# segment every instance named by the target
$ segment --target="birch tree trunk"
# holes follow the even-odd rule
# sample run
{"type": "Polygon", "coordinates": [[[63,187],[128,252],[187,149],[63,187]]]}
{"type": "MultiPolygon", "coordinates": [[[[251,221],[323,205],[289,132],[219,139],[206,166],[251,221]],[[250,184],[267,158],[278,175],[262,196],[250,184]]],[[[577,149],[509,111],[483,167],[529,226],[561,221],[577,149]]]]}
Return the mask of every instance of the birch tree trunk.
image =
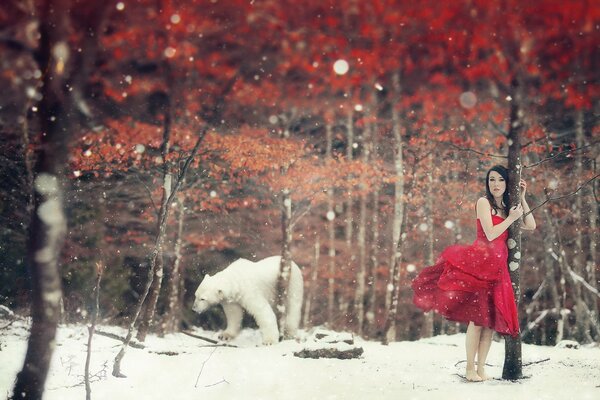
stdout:
{"type": "MultiPolygon", "coordinates": [[[[574,258],[574,268],[576,273],[585,279],[593,288],[597,290],[596,276],[595,271],[595,263],[588,261],[588,257],[584,249],[584,233],[587,232],[587,227],[597,222],[591,220],[593,213],[587,211],[589,203],[589,209],[595,209],[597,214],[597,206],[593,198],[593,192],[589,200],[584,202],[590,192],[589,188],[585,187],[581,191],[576,197],[574,215],[576,230],[576,255],[574,258]]],[[[581,148],[586,145],[584,133],[584,111],[580,109],[575,111],[575,121],[576,143],[577,148],[581,148]]],[[[598,323],[598,313],[597,298],[589,291],[583,291],[584,301],[587,303],[590,311],[590,318],[586,320],[590,323],[598,323]]],[[[577,186],[581,186],[583,182],[582,178],[584,173],[583,162],[583,152],[578,152],[575,158],[575,166],[577,181],[577,186]]],[[[585,333],[589,331],[589,326],[582,326],[577,329],[583,329],[585,333]]],[[[590,245],[590,255],[592,256],[595,250],[594,245],[590,245]]],[[[597,232],[592,230],[589,235],[592,240],[597,232]]],[[[594,340],[600,340],[600,336],[596,336],[594,340]]],[[[582,337],[582,332],[578,332],[578,336],[582,337]]]]}
{"type": "MultiPolygon", "coordinates": [[[[427,230],[428,235],[427,240],[425,263],[428,267],[434,264],[434,255],[433,251],[434,243],[433,205],[433,153],[430,153],[428,157],[428,162],[427,183],[428,181],[425,203],[425,210],[427,230]]],[[[434,311],[425,313],[421,332],[421,337],[433,337],[433,331],[434,311]]]]}
{"type": "MultiPolygon", "coordinates": [[[[400,283],[404,275],[403,271],[401,271],[401,264],[403,256],[404,247],[406,242],[406,235],[404,232],[400,237],[394,252],[395,257],[394,258],[393,269],[391,279],[392,298],[388,310],[384,327],[382,344],[386,345],[390,342],[396,340],[396,319],[400,293],[400,283]]],[[[407,220],[407,210],[405,210],[401,223],[401,229],[403,232],[406,228],[407,220]]]]}
{"type": "MultiPolygon", "coordinates": [[[[365,286],[366,274],[366,241],[367,207],[367,197],[365,183],[361,182],[360,208],[358,238],[359,267],[356,279],[356,288],[354,301],[357,324],[357,335],[363,336],[364,316],[365,286]]],[[[370,129],[370,124],[365,129],[363,136],[362,157],[362,161],[366,166],[369,161],[370,146],[369,142],[371,134],[370,129]]],[[[365,179],[362,176],[361,180],[365,179]]]]}
{"type": "Polygon", "coordinates": [[[404,192],[404,174],[403,151],[403,141],[401,131],[400,117],[397,108],[397,104],[399,104],[401,94],[400,73],[396,71],[392,78],[392,86],[394,94],[394,99],[392,102],[392,130],[394,138],[394,166],[396,178],[394,185],[394,215],[392,225],[392,253],[390,263],[390,284],[386,287],[385,306],[386,310],[390,309],[390,304],[393,291],[393,286],[394,272],[396,256],[395,252],[397,248],[401,231],[404,209],[404,204],[403,200],[404,192]]]}
{"type": "Polygon", "coordinates": [[[181,265],[183,241],[183,236],[185,216],[185,200],[178,196],[176,202],[178,210],[178,225],[174,251],[175,258],[172,267],[167,289],[167,308],[165,312],[164,321],[162,327],[162,333],[170,333],[178,331],[182,317],[182,309],[180,300],[180,296],[182,283],[182,270],[181,265]]]}
{"type": "MultiPolygon", "coordinates": [[[[351,189],[348,188],[346,204],[346,214],[345,221],[346,225],[345,236],[347,248],[352,253],[353,219],[353,198],[351,189]]],[[[346,124],[347,139],[346,154],[347,161],[353,161],[354,129],[354,113],[352,108],[349,108],[346,124]]],[[[350,260],[353,260],[352,255],[350,260]]]]}
{"type": "Polygon", "coordinates": [[[289,189],[283,189],[281,193],[282,205],[281,217],[282,239],[282,247],[281,260],[277,288],[277,311],[280,339],[287,336],[287,332],[285,332],[285,321],[287,313],[286,307],[287,303],[289,283],[291,274],[291,267],[292,263],[291,254],[292,230],[291,224],[292,214],[292,202],[289,189]]]}
{"type": "MultiPolygon", "coordinates": [[[[335,222],[334,199],[334,189],[333,186],[327,189],[327,212],[326,217],[328,221],[328,254],[329,258],[328,279],[328,291],[327,314],[327,320],[329,324],[333,323],[334,304],[335,294],[335,257],[336,253],[335,248],[335,222]]],[[[326,160],[331,161],[333,160],[332,153],[332,128],[330,123],[327,123],[326,128],[326,160]]]]}
{"type": "MultiPolygon", "coordinates": [[[[368,326],[367,333],[371,337],[375,330],[374,326],[376,311],[376,299],[375,292],[377,281],[377,269],[379,261],[379,197],[379,188],[375,187],[373,191],[372,216],[371,221],[372,225],[370,257],[370,261],[367,276],[367,299],[366,297],[367,310],[366,317],[368,326]]],[[[371,156],[374,160],[378,159],[378,146],[377,133],[374,126],[372,129],[372,142],[371,156]]]]}
{"type": "Polygon", "coordinates": [[[549,213],[546,213],[548,224],[556,241],[558,247],[554,255],[557,260],[561,270],[562,276],[571,288],[571,292],[572,300],[574,305],[573,310],[575,314],[576,326],[575,339],[582,343],[590,343],[592,340],[589,330],[584,330],[584,327],[591,327],[589,313],[589,309],[584,300],[580,282],[576,281],[571,273],[571,268],[566,258],[566,252],[564,248],[560,230],[555,219],[551,217],[549,213]]]}
{"type": "MultiPolygon", "coordinates": [[[[553,249],[553,237],[549,234],[545,234],[543,238],[545,251],[544,256],[545,281],[547,286],[546,295],[547,302],[555,311],[557,322],[557,331],[554,343],[550,343],[554,345],[563,339],[564,331],[564,321],[561,317],[561,304],[556,281],[557,272],[556,263],[549,250],[553,249]]],[[[548,210],[545,207],[543,211],[548,221],[549,219],[548,210]]]]}
{"type": "Polygon", "coordinates": [[[303,319],[303,327],[306,329],[311,321],[311,314],[312,300],[313,300],[316,288],[318,273],[320,254],[320,239],[318,233],[315,239],[315,249],[314,254],[313,265],[310,276],[309,285],[305,299],[305,303],[303,319]]]}

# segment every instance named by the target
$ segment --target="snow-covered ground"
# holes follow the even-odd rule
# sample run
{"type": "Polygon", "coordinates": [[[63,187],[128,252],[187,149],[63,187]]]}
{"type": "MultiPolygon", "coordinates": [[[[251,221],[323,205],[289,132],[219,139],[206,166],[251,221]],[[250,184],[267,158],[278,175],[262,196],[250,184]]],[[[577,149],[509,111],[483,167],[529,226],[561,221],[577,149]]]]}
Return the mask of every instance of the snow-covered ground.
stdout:
{"type": "MultiPolygon", "coordinates": [[[[239,347],[215,347],[199,339],[181,334],[169,335],[163,338],[149,335],[145,349],[129,348],[122,364],[122,371],[128,378],[115,378],[111,376],[113,360],[120,348],[118,340],[94,335],[91,372],[94,376],[92,399],[311,399],[503,399],[561,399],[600,399],[600,347],[584,347],[577,349],[523,345],[524,374],[529,378],[515,382],[500,380],[504,348],[503,342],[493,343],[488,362],[488,371],[496,379],[480,383],[468,383],[460,377],[464,372],[464,335],[440,336],[413,342],[397,342],[387,346],[357,339],[355,345],[365,349],[360,359],[307,359],[295,357],[293,353],[313,345],[313,334],[304,332],[302,341],[285,341],[270,347],[259,346],[260,334],[253,330],[244,330],[233,343],[239,347]]],[[[80,325],[59,327],[56,349],[46,385],[45,399],[68,400],[85,398],[83,375],[86,355],[87,327],[80,325]]],[[[8,321],[0,319],[0,397],[8,396],[24,358],[28,332],[26,323],[18,321],[7,327],[8,321]]],[[[102,330],[125,335],[122,328],[100,326],[102,330]]],[[[197,330],[196,334],[215,338],[217,333],[197,330]]]]}

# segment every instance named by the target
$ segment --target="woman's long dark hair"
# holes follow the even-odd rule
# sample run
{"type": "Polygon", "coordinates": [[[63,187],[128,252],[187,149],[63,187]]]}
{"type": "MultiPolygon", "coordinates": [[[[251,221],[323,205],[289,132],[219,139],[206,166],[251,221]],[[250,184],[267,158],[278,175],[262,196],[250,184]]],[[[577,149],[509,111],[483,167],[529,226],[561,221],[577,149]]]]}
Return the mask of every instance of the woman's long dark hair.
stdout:
{"type": "Polygon", "coordinates": [[[494,171],[501,175],[504,180],[506,184],[506,189],[503,195],[503,201],[504,205],[503,209],[506,216],[508,216],[510,208],[509,187],[509,173],[508,169],[501,165],[496,165],[489,169],[486,175],[486,197],[494,210],[496,211],[496,215],[498,215],[498,211],[501,207],[501,205],[496,204],[495,199],[490,190],[489,185],[489,176],[492,171],[494,171]]]}

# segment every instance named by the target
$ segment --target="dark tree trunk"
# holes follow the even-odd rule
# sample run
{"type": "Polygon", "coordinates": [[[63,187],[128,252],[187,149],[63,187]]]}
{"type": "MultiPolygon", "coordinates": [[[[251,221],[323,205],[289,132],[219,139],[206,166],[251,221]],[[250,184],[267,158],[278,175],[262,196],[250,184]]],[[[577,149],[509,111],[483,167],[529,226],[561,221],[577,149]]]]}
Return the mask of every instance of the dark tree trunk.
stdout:
{"type": "MultiPolygon", "coordinates": [[[[72,93],[81,93],[89,72],[89,63],[81,63],[82,59],[69,45],[70,29],[69,22],[69,2],[65,0],[48,0],[42,3],[40,13],[40,46],[36,58],[40,69],[43,73],[42,98],[39,104],[40,131],[44,133],[41,137],[41,145],[37,161],[33,169],[33,182],[34,192],[27,247],[28,263],[32,280],[32,325],[23,367],[17,376],[13,392],[14,399],[41,399],[54,346],[52,345],[60,315],[60,301],[62,297],[58,259],[63,243],[66,226],[66,221],[63,209],[63,191],[61,179],[66,161],[68,144],[73,130],[73,115],[76,109],[72,93]]],[[[89,20],[89,34],[84,35],[83,49],[90,52],[89,57],[95,59],[95,45],[103,18],[97,16],[93,22],[89,20]]]]}
{"type": "MultiPolygon", "coordinates": [[[[518,81],[515,79],[512,85],[513,91],[510,113],[508,136],[509,147],[508,154],[508,163],[510,187],[508,189],[511,203],[510,207],[519,204],[520,194],[519,182],[521,178],[521,131],[523,127],[521,103],[522,102],[521,91],[518,81]]],[[[508,252],[508,265],[516,302],[518,308],[521,296],[520,285],[521,238],[520,221],[516,221],[509,227],[509,236],[507,240],[508,252]]],[[[505,340],[505,356],[502,379],[514,380],[522,378],[522,363],[521,340],[519,336],[515,338],[507,336],[505,340]]]]}

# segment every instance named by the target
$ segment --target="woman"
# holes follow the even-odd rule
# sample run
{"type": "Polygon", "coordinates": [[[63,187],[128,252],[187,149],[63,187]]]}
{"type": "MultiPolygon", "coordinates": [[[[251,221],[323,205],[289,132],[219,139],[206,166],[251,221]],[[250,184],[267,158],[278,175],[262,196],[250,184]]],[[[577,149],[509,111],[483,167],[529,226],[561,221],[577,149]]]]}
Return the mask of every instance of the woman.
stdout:
{"type": "MultiPolygon", "coordinates": [[[[486,173],[486,196],[479,198],[476,204],[477,220],[477,237],[472,245],[453,245],[443,251],[436,264],[425,269],[411,282],[414,293],[413,303],[425,311],[434,310],[450,320],[467,323],[466,344],[466,354],[467,358],[466,377],[468,381],[481,381],[489,379],[485,371],[485,361],[491,344],[493,331],[505,335],[518,336],[519,330],[517,310],[507,264],[508,250],[506,242],[509,226],[520,218],[524,212],[529,212],[529,207],[525,199],[527,186],[524,180],[520,180],[521,194],[521,203],[509,209],[510,201],[507,188],[508,182],[508,169],[497,164],[486,173]],[[477,368],[475,368],[475,358],[477,354],[477,368]]],[[[523,221],[520,229],[533,230],[537,224],[530,213],[523,221]]]]}

